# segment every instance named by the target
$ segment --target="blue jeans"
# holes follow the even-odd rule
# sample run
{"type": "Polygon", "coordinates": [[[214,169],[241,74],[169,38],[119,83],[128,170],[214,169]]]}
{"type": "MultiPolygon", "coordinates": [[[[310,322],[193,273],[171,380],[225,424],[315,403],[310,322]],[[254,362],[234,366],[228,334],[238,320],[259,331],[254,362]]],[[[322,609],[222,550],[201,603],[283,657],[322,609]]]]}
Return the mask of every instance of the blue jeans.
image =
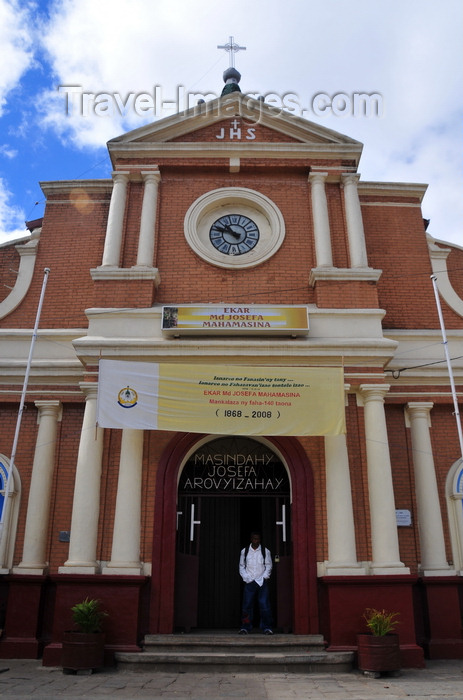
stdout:
{"type": "Polygon", "coordinates": [[[260,626],[262,630],[271,629],[273,624],[272,616],[269,597],[268,583],[265,579],[261,587],[254,581],[245,584],[243,596],[242,611],[241,628],[251,631],[253,627],[253,622],[254,602],[257,594],[260,613],[260,626]]]}

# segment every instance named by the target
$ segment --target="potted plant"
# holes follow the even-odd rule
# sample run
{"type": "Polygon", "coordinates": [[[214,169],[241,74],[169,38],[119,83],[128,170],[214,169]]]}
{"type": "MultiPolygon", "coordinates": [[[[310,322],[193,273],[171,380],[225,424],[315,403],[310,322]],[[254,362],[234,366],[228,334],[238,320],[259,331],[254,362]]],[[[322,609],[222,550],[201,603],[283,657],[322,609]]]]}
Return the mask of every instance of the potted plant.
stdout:
{"type": "Polygon", "coordinates": [[[374,673],[378,675],[383,672],[396,672],[400,670],[401,666],[399,638],[395,631],[399,622],[397,618],[400,613],[372,608],[366,608],[363,617],[371,634],[357,634],[358,654],[358,666],[361,671],[374,673]]]}
{"type": "Polygon", "coordinates": [[[63,672],[70,672],[82,670],[90,671],[104,665],[104,650],[105,636],[102,628],[103,622],[108,614],[101,607],[101,600],[85,598],[85,600],[75,605],[71,608],[73,622],[76,629],[64,632],[62,651],[62,662],[63,672]]]}

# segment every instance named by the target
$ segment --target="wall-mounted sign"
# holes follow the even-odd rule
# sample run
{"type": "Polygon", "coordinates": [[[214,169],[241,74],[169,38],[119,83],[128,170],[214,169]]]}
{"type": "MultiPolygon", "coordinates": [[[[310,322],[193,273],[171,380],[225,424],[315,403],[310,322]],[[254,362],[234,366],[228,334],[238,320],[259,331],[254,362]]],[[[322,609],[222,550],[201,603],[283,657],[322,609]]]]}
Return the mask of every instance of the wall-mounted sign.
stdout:
{"type": "Polygon", "coordinates": [[[266,306],[234,305],[229,304],[218,306],[213,305],[199,306],[164,306],[162,310],[162,331],[175,336],[185,335],[226,334],[290,335],[295,336],[308,334],[309,327],[307,306],[266,306]]]}
{"type": "Polygon", "coordinates": [[[402,509],[403,510],[396,510],[396,518],[397,526],[402,526],[402,527],[411,525],[411,515],[410,510],[406,510],[402,509]]]}
{"type": "Polygon", "coordinates": [[[267,494],[290,495],[289,479],[285,467],[273,452],[266,446],[244,438],[220,438],[201,447],[189,458],[181,474],[179,482],[179,493],[185,495],[198,495],[234,494],[245,495],[267,494]]]}

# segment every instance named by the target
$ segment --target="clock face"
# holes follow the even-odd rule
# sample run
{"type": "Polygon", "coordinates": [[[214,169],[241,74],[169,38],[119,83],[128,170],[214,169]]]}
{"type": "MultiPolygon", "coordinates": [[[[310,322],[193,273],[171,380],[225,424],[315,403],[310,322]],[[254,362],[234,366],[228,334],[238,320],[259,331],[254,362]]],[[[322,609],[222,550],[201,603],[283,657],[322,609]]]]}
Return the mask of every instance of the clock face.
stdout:
{"type": "Polygon", "coordinates": [[[193,202],[185,214],[184,229],[186,240],[194,252],[207,262],[213,265],[231,270],[246,269],[262,263],[275,254],[282,244],[285,236],[285,226],[283,217],[277,206],[266,196],[257,191],[241,187],[225,187],[206,192],[193,202]]]}
{"type": "Polygon", "coordinates": [[[212,244],[217,250],[226,255],[234,256],[246,254],[256,246],[259,240],[259,230],[255,222],[247,216],[237,213],[231,213],[221,217],[214,222],[210,228],[209,237],[212,244]]]}

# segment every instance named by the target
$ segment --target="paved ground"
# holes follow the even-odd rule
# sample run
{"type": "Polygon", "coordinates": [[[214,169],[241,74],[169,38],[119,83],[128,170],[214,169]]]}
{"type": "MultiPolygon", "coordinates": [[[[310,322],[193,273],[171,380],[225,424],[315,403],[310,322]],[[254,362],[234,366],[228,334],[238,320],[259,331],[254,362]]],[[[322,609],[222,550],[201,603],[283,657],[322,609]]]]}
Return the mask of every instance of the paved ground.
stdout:
{"type": "Polygon", "coordinates": [[[65,675],[60,668],[43,668],[40,661],[30,660],[0,660],[0,698],[46,700],[87,698],[99,700],[108,696],[115,700],[135,700],[139,698],[167,698],[183,700],[228,700],[234,698],[254,700],[283,700],[308,698],[315,700],[393,700],[405,698],[428,700],[447,698],[463,700],[463,661],[428,661],[425,670],[403,670],[398,677],[367,678],[357,671],[347,674],[270,674],[263,676],[257,673],[247,674],[164,673],[124,672],[113,669],[106,669],[91,675],[65,675]]]}

